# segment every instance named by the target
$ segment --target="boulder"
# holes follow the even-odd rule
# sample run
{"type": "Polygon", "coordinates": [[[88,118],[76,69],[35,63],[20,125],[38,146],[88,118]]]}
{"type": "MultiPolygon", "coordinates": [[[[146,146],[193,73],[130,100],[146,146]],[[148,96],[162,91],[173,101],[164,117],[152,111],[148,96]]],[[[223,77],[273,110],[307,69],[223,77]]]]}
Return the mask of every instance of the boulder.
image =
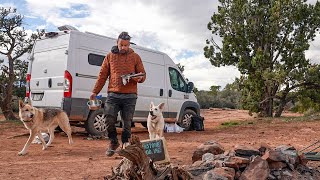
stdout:
{"type": "Polygon", "coordinates": [[[194,162],[202,159],[203,154],[208,153],[210,153],[214,155],[220,154],[224,153],[224,149],[221,145],[216,142],[212,141],[211,141],[203,144],[198,147],[197,148],[194,152],[192,158],[192,162],[194,162]]]}
{"type": "Polygon", "coordinates": [[[253,160],[247,167],[243,173],[241,175],[239,179],[240,180],[264,180],[268,178],[270,172],[268,164],[268,162],[260,157],[261,156],[258,156],[253,159],[253,160]]]}

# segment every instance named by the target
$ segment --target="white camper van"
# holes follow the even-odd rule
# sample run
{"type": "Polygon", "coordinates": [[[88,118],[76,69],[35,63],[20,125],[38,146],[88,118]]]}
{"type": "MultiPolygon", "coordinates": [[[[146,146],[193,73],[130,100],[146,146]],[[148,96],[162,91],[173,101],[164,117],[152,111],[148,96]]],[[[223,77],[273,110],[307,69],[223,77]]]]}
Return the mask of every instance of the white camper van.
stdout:
{"type": "MultiPolygon", "coordinates": [[[[67,31],[51,32],[47,33],[41,39],[37,40],[33,48],[30,60],[27,77],[27,90],[26,95],[30,100],[33,106],[38,107],[49,107],[62,108],[68,115],[70,119],[71,125],[82,125],[86,128],[87,132],[93,135],[99,135],[106,132],[105,118],[103,114],[103,109],[90,111],[87,105],[88,98],[90,96],[105,56],[116,43],[116,39],[111,38],[87,32],[86,33],[73,30],[65,30],[67,31]]],[[[163,102],[165,103],[164,117],[166,121],[176,122],[186,130],[189,130],[191,126],[191,117],[200,113],[200,108],[193,91],[193,83],[185,80],[178,68],[167,54],[138,46],[132,44],[131,46],[140,56],[142,60],[147,74],[147,78],[145,82],[138,85],[138,97],[133,122],[138,122],[146,126],[146,121],[149,111],[150,102],[152,101],[156,104],[163,102]]],[[[103,103],[107,95],[107,87],[108,81],[100,93],[103,103]]],[[[120,115],[118,118],[121,122],[120,115]]]]}

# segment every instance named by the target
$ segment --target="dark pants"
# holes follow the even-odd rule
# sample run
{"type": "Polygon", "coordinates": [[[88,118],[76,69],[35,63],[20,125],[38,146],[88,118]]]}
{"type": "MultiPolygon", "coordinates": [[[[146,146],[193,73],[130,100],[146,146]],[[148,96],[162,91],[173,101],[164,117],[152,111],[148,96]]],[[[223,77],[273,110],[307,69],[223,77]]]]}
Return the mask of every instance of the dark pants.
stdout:
{"type": "Polygon", "coordinates": [[[123,121],[123,126],[121,138],[123,144],[124,143],[128,142],[130,137],[131,137],[131,126],[136,104],[136,98],[125,98],[127,99],[118,98],[110,96],[107,96],[107,99],[105,103],[105,110],[106,120],[107,126],[108,136],[111,141],[111,143],[115,143],[114,144],[118,142],[117,138],[117,134],[115,125],[117,122],[117,117],[120,110],[120,114],[123,121]]]}

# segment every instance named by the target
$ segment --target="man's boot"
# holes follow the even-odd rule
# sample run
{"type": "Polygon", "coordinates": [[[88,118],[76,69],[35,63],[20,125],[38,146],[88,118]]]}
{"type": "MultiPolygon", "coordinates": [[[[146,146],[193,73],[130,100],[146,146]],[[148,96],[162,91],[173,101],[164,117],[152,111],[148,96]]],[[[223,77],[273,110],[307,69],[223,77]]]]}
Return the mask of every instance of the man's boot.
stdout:
{"type": "Polygon", "coordinates": [[[106,152],[106,155],[110,157],[113,156],[116,150],[120,145],[118,142],[119,141],[111,140],[108,148],[106,152]]]}

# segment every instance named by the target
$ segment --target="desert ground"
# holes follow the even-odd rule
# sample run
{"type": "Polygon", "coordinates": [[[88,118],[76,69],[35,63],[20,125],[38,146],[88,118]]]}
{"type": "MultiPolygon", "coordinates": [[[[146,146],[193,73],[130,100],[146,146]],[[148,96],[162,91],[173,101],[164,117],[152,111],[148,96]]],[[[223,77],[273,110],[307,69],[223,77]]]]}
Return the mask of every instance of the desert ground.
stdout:
{"type": "MultiPolygon", "coordinates": [[[[9,179],[102,179],[106,176],[111,174],[111,168],[117,166],[122,157],[115,155],[111,157],[104,156],[108,141],[105,139],[90,139],[83,128],[73,127],[73,135],[74,145],[69,145],[65,134],[57,132],[54,140],[51,146],[43,152],[41,144],[31,144],[27,155],[18,157],[18,153],[23,147],[28,138],[28,130],[19,122],[10,122],[1,120],[0,123],[0,180],[9,179]]],[[[317,141],[320,136],[320,124],[319,120],[301,121],[301,114],[289,113],[284,113],[282,118],[266,119],[250,117],[247,111],[241,110],[219,109],[209,109],[207,110],[202,110],[201,115],[205,117],[205,131],[187,131],[179,133],[164,133],[167,144],[168,151],[172,164],[180,166],[192,164],[192,155],[195,149],[204,142],[211,141],[215,141],[219,143],[227,150],[232,149],[234,145],[239,144],[259,148],[262,143],[274,147],[281,145],[291,145],[299,150],[317,141]],[[231,121],[239,123],[227,123],[227,125],[221,125],[222,123],[231,121]]],[[[134,135],[138,136],[141,140],[148,139],[148,134],[147,129],[143,128],[139,123],[132,130],[134,135]]],[[[319,162],[309,162],[310,166],[318,167],[319,162]]],[[[119,136],[122,129],[119,129],[119,136]]]]}

